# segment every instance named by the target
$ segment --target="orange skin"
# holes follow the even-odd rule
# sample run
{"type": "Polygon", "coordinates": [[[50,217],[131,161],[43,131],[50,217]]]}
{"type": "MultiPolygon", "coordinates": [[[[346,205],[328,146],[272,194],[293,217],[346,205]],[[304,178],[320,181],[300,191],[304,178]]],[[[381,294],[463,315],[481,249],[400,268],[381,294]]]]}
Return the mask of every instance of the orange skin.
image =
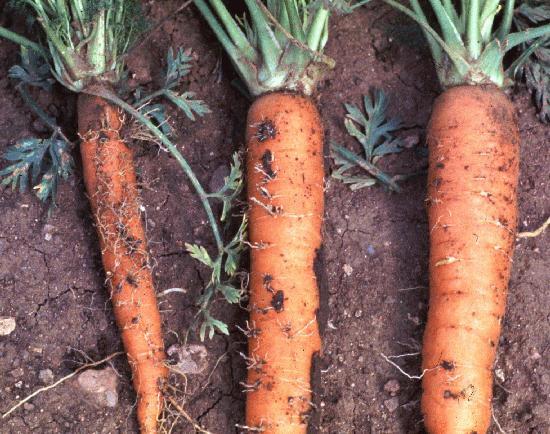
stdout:
{"type": "Polygon", "coordinates": [[[430,304],[423,344],[423,394],[421,403],[425,426],[429,434],[485,434],[491,422],[492,374],[506,301],[517,221],[517,189],[519,169],[519,133],[513,105],[501,90],[493,86],[459,86],[447,90],[436,100],[428,130],[429,158],[428,210],[430,233],[430,304]]]}
{"type": "Polygon", "coordinates": [[[78,101],[78,118],[84,179],[99,237],[103,264],[109,287],[114,313],[133,374],[133,381],[137,396],[137,416],[141,433],[152,434],[157,432],[158,417],[162,407],[161,386],[167,375],[167,369],[164,364],[165,357],[161,323],[151,271],[148,262],[146,237],[139,210],[139,202],[132,151],[119,136],[123,123],[119,111],[103,99],[80,93],[78,101]]]}
{"type": "Polygon", "coordinates": [[[251,247],[249,346],[246,415],[246,426],[263,429],[262,434],[306,434],[312,401],[311,380],[312,357],[322,349],[318,326],[319,290],[313,264],[322,241],[321,231],[324,208],[323,130],[318,110],[309,98],[289,93],[272,93],[260,97],[249,109],[246,134],[248,149],[247,172],[251,247]]]}

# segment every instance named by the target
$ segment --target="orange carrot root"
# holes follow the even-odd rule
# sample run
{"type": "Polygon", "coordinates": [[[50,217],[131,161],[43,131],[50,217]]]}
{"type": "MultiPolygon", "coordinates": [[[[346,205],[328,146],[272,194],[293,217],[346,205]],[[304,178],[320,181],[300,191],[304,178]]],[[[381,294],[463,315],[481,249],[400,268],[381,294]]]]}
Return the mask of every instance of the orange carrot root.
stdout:
{"type": "Polygon", "coordinates": [[[137,416],[141,433],[156,434],[159,414],[162,406],[161,387],[167,373],[161,327],[161,323],[151,271],[149,267],[145,232],[141,221],[135,171],[133,163],[133,154],[120,137],[119,133],[122,126],[122,120],[117,109],[101,98],[80,93],[78,101],[79,131],[82,138],[81,149],[84,180],[98,232],[102,256],[102,260],[110,290],[114,313],[133,374],[133,383],[138,397],[137,416]]]}
{"type": "Polygon", "coordinates": [[[487,432],[491,420],[492,374],[505,307],[517,219],[517,189],[519,166],[519,133],[513,106],[502,91],[492,86],[460,86],[448,90],[436,100],[430,123],[428,134],[430,161],[428,195],[430,239],[430,305],[423,346],[423,369],[427,370],[423,378],[422,410],[427,431],[432,434],[482,434],[487,432]]]}
{"type": "Polygon", "coordinates": [[[324,206],[323,129],[317,109],[308,98],[288,93],[272,93],[260,97],[249,110],[247,128],[248,159],[247,163],[251,253],[249,347],[246,414],[246,426],[263,429],[263,434],[283,434],[306,433],[312,405],[311,376],[312,357],[322,349],[318,326],[319,291],[314,269],[316,253],[322,243],[321,230],[324,206]]]}

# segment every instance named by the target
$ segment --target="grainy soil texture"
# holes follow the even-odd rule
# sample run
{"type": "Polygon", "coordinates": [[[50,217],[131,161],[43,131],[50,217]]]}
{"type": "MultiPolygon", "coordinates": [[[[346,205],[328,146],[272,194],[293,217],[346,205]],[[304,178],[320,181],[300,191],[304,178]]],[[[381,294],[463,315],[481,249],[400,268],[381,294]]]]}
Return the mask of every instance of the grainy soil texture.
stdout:
{"type": "MultiPolygon", "coordinates": [[[[384,166],[392,173],[422,172],[402,183],[404,192],[396,195],[377,185],[354,192],[328,175],[334,167],[327,153],[326,210],[324,232],[324,341],[315,393],[317,406],[313,432],[337,434],[365,433],[421,433],[423,429],[419,406],[420,382],[399,372],[381,356],[411,354],[393,360],[412,376],[420,374],[419,350],[427,311],[427,281],[428,228],[425,205],[425,131],[433,100],[440,91],[429,53],[416,26],[379,3],[333,19],[326,53],[336,59],[337,66],[320,85],[315,98],[325,124],[326,141],[354,146],[343,125],[345,102],[360,104],[362,96],[375,87],[383,89],[390,98],[389,112],[405,123],[399,134],[416,147],[386,159],[384,166]]],[[[33,391],[49,382],[47,368],[57,380],[84,364],[122,350],[102,271],[98,242],[83,184],[79,156],[75,149],[76,169],[71,179],[60,185],[56,208],[51,210],[30,192],[0,191],[0,315],[16,318],[16,331],[0,338],[0,411],[4,412],[33,391]]],[[[183,84],[208,104],[213,112],[194,122],[169,109],[178,147],[189,160],[202,183],[212,189],[220,185],[233,152],[243,149],[246,113],[249,103],[232,84],[236,76],[214,37],[192,6],[171,17],[180,1],[145,1],[145,9],[153,23],[168,17],[129,59],[130,79],[151,89],[160,81],[168,46],[192,49],[193,69],[183,84]]],[[[550,319],[549,312],[550,231],[538,237],[517,239],[508,305],[496,363],[493,410],[502,431],[493,422],[492,433],[547,433],[550,429],[550,319]]],[[[196,299],[210,275],[185,252],[184,242],[196,242],[212,248],[211,234],[199,202],[175,160],[152,144],[133,142],[157,290],[183,288],[160,298],[166,346],[182,342],[188,333],[188,343],[200,343],[196,328],[196,299]]],[[[215,304],[214,315],[230,325],[230,336],[219,335],[205,342],[206,354],[202,372],[173,377],[174,395],[189,417],[180,416],[172,432],[194,433],[193,422],[216,434],[237,433],[244,418],[244,396],[240,383],[246,376],[246,365],[239,353],[246,351],[245,338],[236,325],[244,327],[247,315],[243,307],[230,307],[221,301],[215,304]]],[[[84,393],[72,378],[34,397],[0,422],[0,433],[136,433],[135,399],[126,358],[118,355],[111,364],[118,374],[118,404],[108,408],[84,393]]],[[[550,211],[549,154],[550,130],[538,121],[528,92],[520,87],[508,91],[518,112],[521,134],[520,231],[539,227],[550,211]]],[[[48,135],[40,123],[24,104],[6,73],[19,59],[17,46],[0,40],[0,153],[23,137],[48,135]]],[[[52,94],[38,91],[32,93],[76,142],[76,97],[57,86],[52,94]]],[[[0,24],[25,31],[24,20],[7,13],[7,2],[0,2],[0,24]]]]}

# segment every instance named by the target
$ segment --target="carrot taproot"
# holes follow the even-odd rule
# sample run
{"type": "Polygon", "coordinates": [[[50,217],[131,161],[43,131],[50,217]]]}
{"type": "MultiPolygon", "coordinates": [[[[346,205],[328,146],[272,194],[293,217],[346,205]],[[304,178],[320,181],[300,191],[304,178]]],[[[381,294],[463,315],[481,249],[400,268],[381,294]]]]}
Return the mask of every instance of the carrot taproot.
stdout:
{"type": "Polygon", "coordinates": [[[83,176],[99,238],[104,269],[106,274],[114,313],[133,374],[133,382],[137,397],[137,417],[142,433],[153,434],[157,432],[158,419],[162,406],[161,386],[167,375],[160,314],[158,308],[151,270],[149,266],[146,237],[140,214],[138,192],[132,151],[119,135],[124,122],[119,110],[102,98],[82,93],[78,98],[78,127],[82,142],[80,147],[83,167],[83,176]]]}
{"type": "Polygon", "coordinates": [[[315,406],[315,398],[311,378],[315,372],[314,355],[321,351],[318,311],[320,304],[319,288],[314,269],[316,256],[321,246],[324,203],[323,127],[320,116],[310,97],[327,70],[334,66],[334,61],[321,53],[328,39],[328,23],[332,10],[329,3],[292,0],[281,2],[245,0],[248,16],[246,21],[234,19],[220,0],[194,0],[195,4],[228,54],[251,95],[256,98],[248,112],[246,133],[247,151],[247,190],[249,209],[249,239],[251,247],[249,302],[250,319],[245,333],[248,337],[247,380],[241,383],[247,396],[245,430],[268,434],[305,434],[308,430],[315,406]]]}
{"type": "Polygon", "coordinates": [[[514,108],[505,94],[494,86],[461,86],[448,89],[436,100],[428,130],[429,159],[428,210],[430,234],[430,306],[423,344],[423,385],[422,408],[425,426],[430,433],[485,433],[490,425],[492,390],[492,373],[506,301],[517,216],[517,187],[519,167],[519,134],[514,108]]]}
{"type": "Polygon", "coordinates": [[[309,98],[295,94],[279,92],[265,95],[254,102],[248,113],[246,138],[248,149],[247,170],[248,178],[247,185],[249,209],[251,254],[250,271],[250,322],[252,329],[249,340],[246,418],[247,426],[262,427],[266,433],[306,433],[312,398],[310,379],[313,356],[321,350],[321,343],[317,321],[317,311],[319,307],[319,291],[314,268],[314,261],[322,240],[321,233],[324,203],[323,127],[315,105],[309,98]]]}
{"type": "Polygon", "coordinates": [[[485,434],[491,423],[493,370],[506,302],[518,213],[517,190],[519,171],[519,129],[513,106],[502,89],[508,82],[503,64],[506,53],[516,47],[550,35],[550,24],[512,33],[514,1],[486,3],[467,2],[456,8],[451,1],[443,7],[430,1],[439,32],[430,25],[419,0],[409,0],[410,8],[394,0],[383,0],[417,22],[426,36],[440,82],[445,91],[436,99],[428,128],[429,161],[428,188],[428,217],[430,232],[430,301],[422,351],[423,369],[421,406],[426,429],[431,434],[485,434]]]}

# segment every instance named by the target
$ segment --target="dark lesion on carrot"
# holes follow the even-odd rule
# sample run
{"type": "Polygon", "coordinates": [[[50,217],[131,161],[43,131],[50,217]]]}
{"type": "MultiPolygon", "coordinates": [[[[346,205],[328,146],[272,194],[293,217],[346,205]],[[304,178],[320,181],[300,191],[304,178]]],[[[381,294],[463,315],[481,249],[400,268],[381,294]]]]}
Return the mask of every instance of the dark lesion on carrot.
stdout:
{"type": "Polygon", "coordinates": [[[272,287],[271,284],[273,281],[273,276],[269,274],[265,274],[263,277],[263,285],[265,289],[273,294],[275,293],[275,291],[272,287]]]}
{"type": "Polygon", "coordinates": [[[272,164],[274,160],[273,154],[270,150],[266,150],[262,156],[261,159],[262,167],[264,174],[265,172],[266,177],[265,181],[269,181],[275,178],[276,177],[276,173],[273,169],[272,164]]]}
{"type": "Polygon", "coordinates": [[[466,399],[469,401],[470,399],[473,395],[475,391],[475,387],[472,383],[470,385],[463,389],[458,393],[455,393],[448,389],[444,391],[443,395],[444,399],[453,399],[455,400],[466,399]]]}
{"type": "Polygon", "coordinates": [[[455,366],[454,362],[450,361],[444,360],[440,363],[440,366],[445,370],[450,371],[454,369],[455,367],[455,366]]]}
{"type": "Polygon", "coordinates": [[[278,290],[273,296],[271,301],[271,305],[276,312],[280,312],[284,310],[284,302],[285,298],[284,297],[284,293],[282,290],[278,290]]]}
{"type": "Polygon", "coordinates": [[[137,238],[136,238],[130,234],[126,225],[121,222],[116,222],[116,229],[119,236],[123,243],[126,247],[130,255],[132,255],[139,251],[139,249],[143,241],[137,238]]]}
{"type": "Polygon", "coordinates": [[[136,277],[130,273],[128,273],[125,278],[126,282],[130,285],[134,287],[136,287],[138,286],[138,282],[136,277]]]}
{"type": "Polygon", "coordinates": [[[275,125],[272,120],[266,119],[257,125],[256,137],[259,142],[263,142],[275,138],[277,134],[277,130],[275,125]]]}

